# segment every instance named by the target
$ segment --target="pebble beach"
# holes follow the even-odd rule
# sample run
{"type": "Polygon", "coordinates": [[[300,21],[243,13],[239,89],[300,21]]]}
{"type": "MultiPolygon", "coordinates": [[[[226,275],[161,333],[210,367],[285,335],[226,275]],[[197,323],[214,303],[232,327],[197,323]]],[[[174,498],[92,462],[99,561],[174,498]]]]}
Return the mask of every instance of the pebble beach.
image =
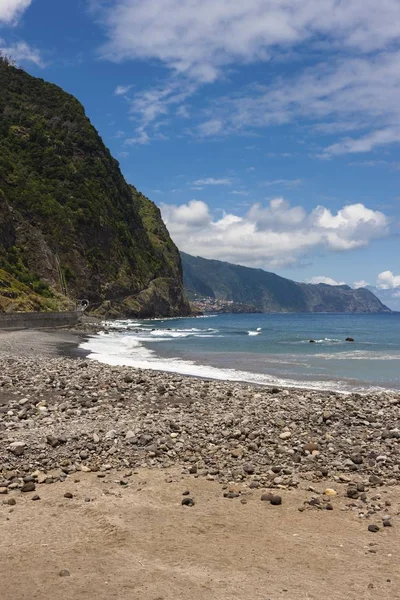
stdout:
{"type": "MultiPolygon", "coordinates": [[[[80,509],[86,511],[92,502],[103,504],[115,493],[133,494],[126,506],[139,494],[142,499],[149,488],[148,504],[155,502],[150,486],[156,486],[160,511],[168,510],[168,518],[179,522],[189,510],[192,520],[200,504],[203,515],[216,501],[226,520],[235,523],[243,511],[255,521],[248,527],[257,529],[260,518],[283,519],[294,534],[308,523],[321,530],[321,553],[327,547],[322,528],[332,526],[332,518],[339,522],[337,532],[348,526],[353,542],[359,536],[364,555],[373,556],[371,544],[387,544],[393,558],[400,549],[397,533],[399,505],[398,494],[400,479],[400,393],[350,394],[253,386],[101,364],[87,359],[76,349],[80,334],[65,332],[0,332],[0,519],[4,527],[18,519],[19,509],[26,519],[50,493],[49,500],[72,504],[78,496],[80,509]],[[171,506],[162,499],[171,489],[177,488],[171,506]]],[[[245,576],[236,594],[225,595],[210,584],[208,592],[193,583],[192,598],[294,598],[322,598],[326,591],[322,582],[321,595],[312,581],[296,591],[274,580],[272,596],[257,579],[251,592],[251,582],[245,576]]],[[[330,594],[334,598],[369,598],[400,598],[400,585],[386,555],[386,580],[390,579],[390,596],[382,588],[379,593],[368,565],[364,589],[330,594]]],[[[184,598],[184,583],[181,590],[158,592],[142,589],[140,596],[125,595],[115,587],[113,598],[184,598]]],[[[76,597],[77,587],[65,589],[63,598],[76,597]]],[[[232,543],[252,544],[238,536],[232,543]]],[[[310,578],[321,579],[317,571],[310,578]]]]}

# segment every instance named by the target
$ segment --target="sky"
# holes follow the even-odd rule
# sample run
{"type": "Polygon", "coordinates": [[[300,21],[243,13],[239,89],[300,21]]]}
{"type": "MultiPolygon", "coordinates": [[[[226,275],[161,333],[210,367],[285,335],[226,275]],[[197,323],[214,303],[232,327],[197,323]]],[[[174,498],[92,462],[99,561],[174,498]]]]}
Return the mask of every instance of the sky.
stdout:
{"type": "Polygon", "coordinates": [[[380,293],[390,306],[400,309],[400,0],[197,0],[0,0],[0,49],[30,73],[55,83],[81,100],[86,113],[118,161],[127,180],[158,204],[177,247],[191,254],[266,269],[298,281],[348,284],[355,287],[369,285],[380,293]]]}

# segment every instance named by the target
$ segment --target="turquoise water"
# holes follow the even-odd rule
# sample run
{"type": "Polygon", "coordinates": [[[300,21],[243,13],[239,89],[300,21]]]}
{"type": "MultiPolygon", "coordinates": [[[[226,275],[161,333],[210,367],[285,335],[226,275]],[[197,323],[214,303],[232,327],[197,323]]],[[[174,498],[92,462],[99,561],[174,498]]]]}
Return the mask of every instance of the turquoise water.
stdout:
{"type": "Polygon", "coordinates": [[[112,364],[122,364],[214,378],[260,383],[345,391],[363,391],[379,388],[400,390],[400,313],[379,315],[309,314],[277,314],[226,315],[147,321],[129,321],[111,322],[106,327],[109,333],[97,336],[88,341],[84,347],[91,352],[91,357],[112,364]],[[345,342],[346,337],[354,337],[355,343],[345,342]]]}

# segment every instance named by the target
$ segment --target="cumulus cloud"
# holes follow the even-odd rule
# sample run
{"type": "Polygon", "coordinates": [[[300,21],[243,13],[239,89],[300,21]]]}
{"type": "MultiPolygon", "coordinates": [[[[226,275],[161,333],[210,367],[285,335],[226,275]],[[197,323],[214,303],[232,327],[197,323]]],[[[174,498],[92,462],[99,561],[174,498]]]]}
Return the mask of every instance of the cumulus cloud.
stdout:
{"type": "Polygon", "coordinates": [[[327,285],[336,286],[345,285],[345,282],[339,282],[329,277],[323,276],[315,276],[308,280],[307,279],[307,283],[318,284],[322,283],[327,285]]]}
{"type": "Polygon", "coordinates": [[[33,0],[0,0],[0,23],[7,24],[7,25],[14,24],[22,14],[31,4],[33,0]]]}
{"type": "Polygon", "coordinates": [[[181,250],[207,258],[218,259],[255,267],[280,267],[296,263],[303,256],[318,250],[333,251],[347,251],[369,245],[375,239],[385,237],[389,230],[389,220],[383,213],[369,209],[362,204],[356,204],[345,206],[335,214],[321,205],[308,213],[302,206],[292,206],[282,198],[275,198],[265,205],[254,203],[243,217],[232,213],[223,213],[222,217],[215,217],[206,203],[200,200],[193,200],[186,204],[180,205],[161,204],[162,214],[173,239],[181,250]]]}
{"type": "Polygon", "coordinates": [[[4,40],[0,39],[0,53],[4,55],[9,56],[17,63],[24,62],[31,62],[35,64],[40,67],[44,67],[45,65],[40,51],[36,48],[31,46],[25,42],[21,41],[11,44],[7,45],[4,40]]]}
{"type": "Polygon", "coordinates": [[[369,284],[368,282],[364,280],[360,280],[353,283],[353,287],[354,289],[358,289],[363,288],[368,286],[369,284]]]}
{"type": "Polygon", "coordinates": [[[388,270],[379,274],[377,280],[377,286],[379,289],[386,290],[400,288],[400,275],[394,275],[392,271],[388,270]]]}

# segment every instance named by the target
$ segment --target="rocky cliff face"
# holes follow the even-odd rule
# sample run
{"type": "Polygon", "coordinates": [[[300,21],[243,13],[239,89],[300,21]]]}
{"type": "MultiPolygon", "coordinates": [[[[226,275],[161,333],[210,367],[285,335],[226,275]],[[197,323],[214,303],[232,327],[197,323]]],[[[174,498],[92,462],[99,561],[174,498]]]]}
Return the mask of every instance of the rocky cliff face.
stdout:
{"type": "Polygon", "coordinates": [[[331,286],[323,284],[317,285],[298,283],[259,269],[254,269],[228,263],[196,257],[181,253],[184,272],[184,283],[190,298],[208,296],[223,300],[227,300],[252,305],[264,312],[328,312],[371,313],[392,312],[376,296],[366,289],[353,290],[348,286],[331,286]]]}
{"type": "Polygon", "coordinates": [[[189,314],[190,308],[183,291],[181,261],[178,250],[171,240],[157,207],[124,180],[118,165],[85,115],[82,105],[73,97],[54,85],[33,77],[0,59],[0,310],[19,309],[58,309],[79,298],[87,298],[98,312],[121,316],[175,316],[189,314]]]}

